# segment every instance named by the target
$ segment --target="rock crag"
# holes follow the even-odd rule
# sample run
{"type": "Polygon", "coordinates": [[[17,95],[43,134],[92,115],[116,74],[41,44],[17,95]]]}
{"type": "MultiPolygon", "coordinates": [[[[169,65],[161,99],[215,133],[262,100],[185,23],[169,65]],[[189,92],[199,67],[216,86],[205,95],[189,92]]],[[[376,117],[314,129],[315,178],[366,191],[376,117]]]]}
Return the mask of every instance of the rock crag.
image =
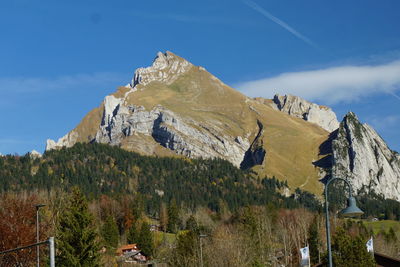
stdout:
{"type": "Polygon", "coordinates": [[[333,175],[337,177],[348,178],[353,186],[353,190],[358,190],[364,187],[369,190],[373,190],[387,198],[395,199],[400,201],[400,156],[397,152],[391,151],[384,141],[376,132],[372,127],[367,124],[362,124],[354,113],[350,112],[343,119],[337,132],[337,136],[332,140],[333,162],[333,175]]]}
{"type": "Polygon", "coordinates": [[[279,96],[281,95],[276,94],[273,99],[273,103],[275,104],[277,109],[292,116],[297,117],[318,125],[329,132],[331,132],[335,130],[339,127],[339,123],[337,119],[336,114],[329,108],[325,106],[321,106],[314,103],[309,102],[299,97],[291,95],[279,96]]]}

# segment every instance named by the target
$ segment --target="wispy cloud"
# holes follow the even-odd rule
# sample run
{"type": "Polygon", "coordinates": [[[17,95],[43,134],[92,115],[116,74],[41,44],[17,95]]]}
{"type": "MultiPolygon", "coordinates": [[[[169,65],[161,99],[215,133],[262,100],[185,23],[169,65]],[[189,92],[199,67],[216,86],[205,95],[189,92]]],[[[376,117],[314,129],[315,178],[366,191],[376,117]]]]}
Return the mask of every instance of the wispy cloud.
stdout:
{"type": "Polygon", "coordinates": [[[34,141],[30,140],[21,139],[9,138],[0,138],[0,145],[7,144],[31,144],[35,143],[34,141]]]}
{"type": "Polygon", "coordinates": [[[58,90],[71,88],[79,86],[102,86],[105,84],[122,82],[126,79],[126,75],[115,73],[104,72],[104,73],[83,74],[69,75],[65,75],[51,78],[35,77],[0,77],[0,95],[6,92],[8,93],[39,92],[54,90],[58,90]]]}
{"type": "Polygon", "coordinates": [[[374,116],[366,119],[368,120],[368,121],[376,130],[384,132],[393,131],[398,131],[397,127],[395,126],[398,126],[400,121],[400,115],[390,115],[386,116],[374,116]]]}
{"type": "Polygon", "coordinates": [[[316,70],[286,73],[273,77],[241,83],[235,86],[245,94],[249,96],[256,96],[271,97],[274,93],[287,94],[291,94],[303,97],[309,100],[323,100],[325,103],[332,104],[339,102],[351,102],[370,95],[380,93],[390,94],[399,99],[396,90],[400,89],[400,60],[396,60],[385,64],[377,65],[354,66],[348,65],[316,70]]]}
{"type": "Polygon", "coordinates": [[[296,30],[285,22],[280,19],[276,17],[253,1],[249,0],[243,0],[244,3],[248,6],[262,15],[268,19],[274,22],[283,28],[288,31],[301,40],[315,48],[319,49],[319,48],[315,43],[305,36],[296,30]]]}

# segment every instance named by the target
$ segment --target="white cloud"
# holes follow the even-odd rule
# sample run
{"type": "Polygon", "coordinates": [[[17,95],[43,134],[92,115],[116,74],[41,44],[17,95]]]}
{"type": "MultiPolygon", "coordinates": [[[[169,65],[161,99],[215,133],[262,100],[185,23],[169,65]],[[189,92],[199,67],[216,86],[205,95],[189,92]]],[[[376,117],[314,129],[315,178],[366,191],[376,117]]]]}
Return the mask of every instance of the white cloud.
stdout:
{"type": "Polygon", "coordinates": [[[245,94],[253,97],[257,96],[268,97],[272,97],[275,93],[284,94],[291,94],[299,96],[311,101],[318,100],[323,100],[324,103],[333,104],[340,102],[351,102],[370,95],[380,93],[386,93],[398,98],[395,92],[400,88],[400,61],[395,61],[388,63],[374,66],[370,65],[358,66],[342,66],[316,70],[296,72],[284,73],[274,77],[239,83],[236,87],[245,94]]]}

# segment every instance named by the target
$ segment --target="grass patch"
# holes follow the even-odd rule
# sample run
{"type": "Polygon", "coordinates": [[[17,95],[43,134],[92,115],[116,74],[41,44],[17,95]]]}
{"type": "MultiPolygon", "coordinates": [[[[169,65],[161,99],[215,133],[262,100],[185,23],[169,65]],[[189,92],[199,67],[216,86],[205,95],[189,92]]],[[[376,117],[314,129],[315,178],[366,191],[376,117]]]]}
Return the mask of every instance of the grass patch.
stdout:
{"type": "Polygon", "coordinates": [[[168,244],[172,244],[175,242],[176,238],[176,234],[171,233],[167,233],[160,231],[155,231],[153,232],[154,236],[154,240],[156,244],[159,244],[164,242],[168,244]]]}
{"type": "Polygon", "coordinates": [[[375,234],[379,233],[382,230],[387,231],[392,227],[394,231],[398,234],[400,234],[400,221],[390,220],[383,220],[381,221],[372,221],[374,222],[368,221],[364,221],[364,223],[368,229],[372,229],[374,233],[375,234]]]}

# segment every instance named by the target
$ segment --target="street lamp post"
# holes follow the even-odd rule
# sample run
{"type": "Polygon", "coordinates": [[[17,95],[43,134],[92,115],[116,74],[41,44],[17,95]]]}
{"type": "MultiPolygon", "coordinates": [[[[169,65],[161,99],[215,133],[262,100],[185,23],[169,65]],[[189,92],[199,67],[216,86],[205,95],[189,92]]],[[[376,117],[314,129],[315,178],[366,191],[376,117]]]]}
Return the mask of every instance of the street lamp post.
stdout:
{"type": "Polygon", "coordinates": [[[335,180],[341,180],[345,182],[348,186],[349,190],[349,197],[347,201],[347,208],[343,210],[340,212],[343,216],[348,217],[354,217],[362,215],[364,212],[356,206],[356,201],[352,194],[352,188],[350,183],[345,179],[337,177],[333,177],[329,180],[328,180],[325,186],[325,201],[326,223],[326,227],[327,245],[328,253],[329,267],[332,267],[332,254],[331,250],[330,231],[329,213],[328,206],[328,188],[329,184],[335,180]]]}
{"type": "MultiPolygon", "coordinates": [[[[40,208],[46,206],[43,204],[37,204],[36,206],[35,204],[36,210],[36,242],[38,243],[40,242],[39,237],[39,210],[40,208]]],[[[36,247],[37,251],[37,267],[41,266],[40,265],[39,248],[38,244],[36,247]]]]}

